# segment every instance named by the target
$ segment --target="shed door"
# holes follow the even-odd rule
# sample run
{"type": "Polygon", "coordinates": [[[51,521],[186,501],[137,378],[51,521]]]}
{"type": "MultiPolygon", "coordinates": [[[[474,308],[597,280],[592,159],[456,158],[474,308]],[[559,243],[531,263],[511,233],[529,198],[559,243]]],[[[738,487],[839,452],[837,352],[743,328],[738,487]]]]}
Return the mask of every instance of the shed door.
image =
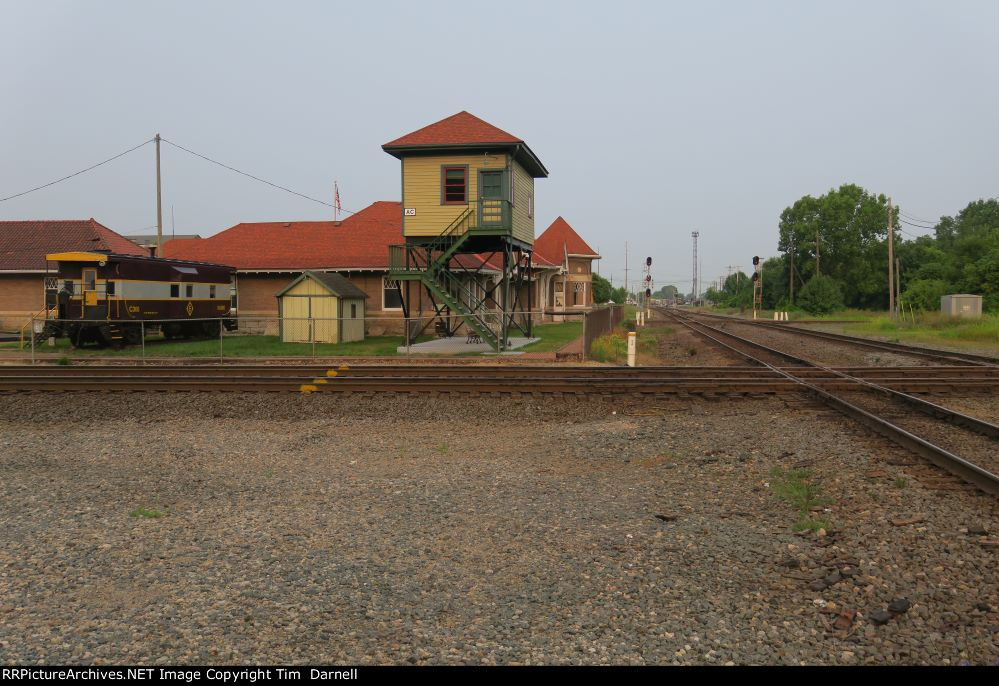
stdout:
{"type": "Polygon", "coordinates": [[[309,342],[309,297],[297,296],[285,296],[282,300],[282,318],[283,330],[282,341],[287,342],[309,342]]]}
{"type": "Polygon", "coordinates": [[[338,299],[330,296],[318,296],[310,298],[311,315],[314,323],[315,341],[320,342],[335,343],[339,342],[339,328],[337,318],[337,309],[338,299]]]}

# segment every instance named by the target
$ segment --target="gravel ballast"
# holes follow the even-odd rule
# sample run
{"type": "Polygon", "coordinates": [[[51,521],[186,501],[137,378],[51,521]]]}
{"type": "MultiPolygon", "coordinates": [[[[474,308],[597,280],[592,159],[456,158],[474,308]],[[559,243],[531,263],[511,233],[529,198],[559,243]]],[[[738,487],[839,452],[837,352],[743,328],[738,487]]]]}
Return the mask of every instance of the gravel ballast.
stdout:
{"type": "Polygon", "coordinates": [[[999,657],[999,516],[996,501],[931,471],[917,459],[806,400],[605,400],[255,394],[74,394],[0,395],[0,663],[18,663],[626,663],[986,664],[999,657]],[[831,502],[814,516],[831,520],[828,532],[795,534],[796,513],[771,488],[771,469],[809,468],[831,502]]]}

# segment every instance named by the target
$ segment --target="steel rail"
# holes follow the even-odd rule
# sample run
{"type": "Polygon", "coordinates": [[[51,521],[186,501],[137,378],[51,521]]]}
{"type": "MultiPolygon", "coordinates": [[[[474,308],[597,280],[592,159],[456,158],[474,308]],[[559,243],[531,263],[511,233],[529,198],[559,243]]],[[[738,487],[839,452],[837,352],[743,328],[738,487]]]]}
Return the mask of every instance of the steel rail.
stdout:
{"type": "MultiPolygon", "coordinates": [[[[698,322],[690,322],[676,313],[662,311],[691,330],[723,347],[732,351],[746,359],[767,367],[799,384],[805,392],[846,415],[859,421],[872,430],[895,443],[920,455],[939,467],[993,495],[999,496],[999,477],[961,457],[929,442],[912,433],[819,387],[756,358],[746,352],[729,345],[699,328],[703,327],[743,342],[759,345],[731,333],[722,331],[698,322]]],[[[945,408],[939,408],[950,414],[961,414],[945,408]]]]}
{"type": "MultiPolygon", "coordinates": [[[[767,376],[773,373],[758,366],[679,366],[629,367],[558,366],[547,367],[502,365],[466,367],[391,365],[357,366],[305,365],[242,365],[238,366],[200,365],[83,365],[68,367],[49,365],[0,365],[0,377],[20,376],[31,377],[84,375],[95,376],[124,376],[128,375],[167,376],[190,375],[227,377],[245,375],[268,376],[310,375],[325,374],[331,369],[342,375],[387,376],[432,376],[520,378],[525,376],[540,377],[601,377],[605,376],[674,377],[680,375],[767,376]]],[[[919,366],[915,367],[829,367],[833,372],[862,377],[911,377],[914,373],[925,379],[948,379],[971,378],[982,380],[999,379],[999,368],[942,366],[919,366]]],[[[810,365],[787,369],[796,374],[818,374],[827,372],[810,365]]]]}
{"type": "Polygon", "coordinates": [[[690,315],[723,320],[738,324],[767,327],[791,333],[885,351],[931,359],[986,366],[999,366],[999,358],[983,355],[940,350],[918,346],[914,346],[835,333],[803,328],[786,323],[761,320],[749,320],[731,316],[699,312],[690,315]]]}
{"type": "MultiPolygon", "coordinates": [[[[900,401],[931,417],[943,420],[968,429],[993,439],[999,439],[999,425],[994,424],[941,406],[903,392],[851,375],[835,371],[828,367],[812,362],[804,361],[812,366],[825,372],[851,380],[861,385],[865,390],[869,390],[900,401]]],[[[721,334],[730,336],[745,343],[774,354],[782,355],[797,360],[801,359],[709,325],[697,321],[697,326],[702,326],[721,334]]]]}

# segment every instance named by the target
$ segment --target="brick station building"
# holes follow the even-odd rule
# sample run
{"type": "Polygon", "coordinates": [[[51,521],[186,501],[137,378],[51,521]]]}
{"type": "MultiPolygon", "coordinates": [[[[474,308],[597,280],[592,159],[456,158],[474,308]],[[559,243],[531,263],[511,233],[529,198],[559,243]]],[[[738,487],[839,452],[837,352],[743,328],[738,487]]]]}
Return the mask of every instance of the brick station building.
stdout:
{"type": "Polygon", "coordinates": [[[367,295],[368,336],[402,332],[402,306],[395,283],[387,281],[389,245],[401,242],[401,202],[380,201],[340,221],[305,221],[241,223],[210,237],[171,240],[163,244],[163,257],[227,264],[236,269],[237,310],[241,331],[276,335],[278,310],[276,294],[306,271],[340,273],[367,295]]]}
{"type": "Polygon", "coordinates": [[[121,254],[148,255],[148,251],[91,218],[84,220],[32,220],[0,221],[0,330],[15,332],[29,322],[33,315],[44,316],[44,296],[47,254],[58,252],[103,250],[121,254]]]}

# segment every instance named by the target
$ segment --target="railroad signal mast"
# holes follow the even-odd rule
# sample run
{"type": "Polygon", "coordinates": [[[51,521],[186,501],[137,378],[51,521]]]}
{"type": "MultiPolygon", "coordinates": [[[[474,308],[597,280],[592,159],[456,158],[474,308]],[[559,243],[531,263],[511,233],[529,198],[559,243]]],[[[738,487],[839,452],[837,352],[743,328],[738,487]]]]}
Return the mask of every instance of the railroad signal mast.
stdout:
{"type": "Polygon", "coordinates": [[[650,316],[653,281],[651,274],[652,257],[647,257],[645,264],[644,271],[643,285],[645,290],[645,301],[646,317],[650,316]]]}
{"type": "Polygon", "coordinates": [[[692,231],[691,236],[693,240],[693,267],[692,271],[693,275],[692,280],[692,303],[696,305],[699,297],[698,257],[697,254],[697,242],[699,235],[699,231],[692,231]]]}
{"type": "Polygon", "coordinates": [[[752,259],[754,270],[752,277],[753,283],[753,319],[756,320],[758,316],[758,310],[762,309],[762,265],[759,257],[755,255],[752,259]]]}

